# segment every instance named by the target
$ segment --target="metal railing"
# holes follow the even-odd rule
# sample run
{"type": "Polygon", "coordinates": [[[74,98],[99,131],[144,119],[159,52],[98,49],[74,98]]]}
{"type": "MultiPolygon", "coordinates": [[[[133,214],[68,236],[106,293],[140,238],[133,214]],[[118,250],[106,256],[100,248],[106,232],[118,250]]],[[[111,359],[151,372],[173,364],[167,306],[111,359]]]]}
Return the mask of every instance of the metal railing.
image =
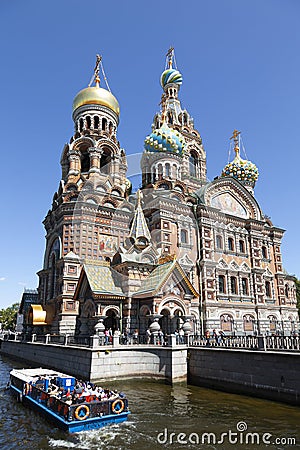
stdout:
{"type": "Polygon", "coordinates": [[[19,334],[8,334],[3,337],[3,340],[9,341],[26,342],[58,345],[63,346],[75,346],[87,348],[99,348],[97,347],[109,348],[123,346],[133,347],[134,346],[164,346],[173,347],[179,345],[183,345],[191,347],[202,347],[232,349],[264,350],[300,352],[300,336],[267,336],[263,335],[253,336],[252,335],[238,336],[227,335],[225,336],[209,337],[189,334],[184,336],[174,335],[167,335],[163,336],[155,335],[148,336],[144,335],[135,336],[131,335],[125,336],[116,336],[108,337],[95,335],[93,336],[49,335],[51,334],[41,335],[32,334],[30,337],[19,334]]]}

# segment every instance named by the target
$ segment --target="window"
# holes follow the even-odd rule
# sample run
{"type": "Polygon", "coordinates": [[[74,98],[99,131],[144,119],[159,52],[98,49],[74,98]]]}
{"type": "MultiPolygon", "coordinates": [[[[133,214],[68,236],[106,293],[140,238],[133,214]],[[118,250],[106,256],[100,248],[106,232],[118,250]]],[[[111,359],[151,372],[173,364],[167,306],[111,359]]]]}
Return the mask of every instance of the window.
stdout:
{"type": "Polygon", "coordinates": [[[242,278],[242,294],[245,295],[249,295],[248,282],[247,278],[242,278]]]}
{"type": "Polygon", "coordinates": [[[271,283],[268,281],[265,282],[265,287],[266,297],[270,297],[269,298],[271,297],[271,283]]]}
{"type": "Polygon", "coordinates": [[[180,232],[181,243],[185,244],[187,243],[188,233],[187,235],[187,230],[182,229],[180,232]]]}
{"type": "Polygon", "coordinates": [[[81,172],[88,172],[90,168],[90,157],[87,150],[86,150],[82,152],[81,159],[81,172]]]}
{"type": "Polygon", "coordinates": [[[197,160],[194,154],[191,154],[189,158],[189,171],[191,176],[196,177],[197,173],[196,175],[197,160]]]}
{"type": "Polygon", "coordinates": [[[239,249],[240,253],[245,253],[245,242],[242,240],[240,240],[239,243],[239,249]]]}
{"type": "Polygon", "coordinates": [[[232,328],[233,320],[232,316],[227,314],[223,314],[222,316],[221,314],[220,320],[221,330],[229,332],[232,332],[232,328]]]}
{"type": "Polygon", "coordinates": [[[224,293],[226,292],[225,277],[224,275],[219,275],[218,277],[218,281],[219,293],[224,293]]]}
{"type": "Polygon", "coordinates": [[[87,128],[90,129],[91,127],[91,117],[89,116],[87,116],[86,119],[87,128]]]}
{"type": "Polygon", "coordinates": [[[267,259],[267,250],[265,246],[263,246],[262,249],[262,258],[267,259]]]}
{"type": "Polygon", "coordinates": [[[285,286],[285,295],[287,299],[289,296],[289,288],[287,284],[285,286]]]}
{"type": "Polygon", "coordinates": [[[254,321],[255,321],[254,317],[250,315],[247,315],[243,317],[244,329],[245,332],[253,332],[254,330],[254,321]]]}
{"type": "Polygon", "coordinates": [[[169,163],[166,163],[165,167],[165,171],[166,177],[170,177],[171,175],[171,167],[169,163]]]}
{"type": "Polygon", "coordinates": [[[237,294],[238,292],[237,285],[237,281],[236,277],[230,277],[231,293],[233,294],[237,294]]]}
{"type": "Polygon", "coordinates": [[[233,238],[229,237],[231,238],[228,238],[228,250],[230,251],[234,251],[234,243],[233,238]]]}
{"type": "Polygon", "coordinates": [[[222,249],[223,247],[222,237],[219,235],[217,235],[216,238],[216,248],[218,249],[222,249]]]}
{"type": "Polygon", "coordinates": [[[99,118],[100,117],[96,116],[94,118],[94,128],[97,129],[99,128],[99,118]]]}

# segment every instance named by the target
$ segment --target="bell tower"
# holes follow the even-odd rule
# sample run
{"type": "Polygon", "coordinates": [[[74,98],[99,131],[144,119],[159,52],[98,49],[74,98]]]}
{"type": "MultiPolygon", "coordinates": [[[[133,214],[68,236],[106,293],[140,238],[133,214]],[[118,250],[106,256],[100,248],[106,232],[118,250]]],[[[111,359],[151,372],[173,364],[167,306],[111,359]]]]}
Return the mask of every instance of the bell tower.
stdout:
{"type": "Polygon", "coordinates": [[[39,273],[39,298],[41,303],[53,311],[53,319],[49,325],[52,333],[74,333],[79,305],[73,299],[82,264],[88,260],[110,262],[118,246],[123,243],[127,234],[131,208],[128,204],[127,199],[130,192],[130,183],[126,178],[127,166],[126,155],[117,138],[117,130],[120,112],[119,103],[106,84],[106,89],[100,86],[100,71],[106,81],[101,55],[97,55],[95,68],[89,85],[76,95],[73,102],[72,115],[74,122],[74,133],[69,142],[63,148],[61,159],[62,175],[58,190],[54,195],[51,209],[47,213],[44,223],[46,231],[46,248],[43,268],[39,273]]]}
{"type": "Polygon", "coordinates": [[[193,192],[206,183],[206,155],[202,144],[202,140],[200,134],[194,127],[194,122],[188,111],[182,107],[178,95],[182,82],[182,76],[177,67],[175,57],[174,48],[171,47],[166,55],[166,66],[160,78],[160,83],[163,89],[160,105],[162,110],[154,116],[152,127],[152,132],[145,140],[145,151],[142,158],[141,165],[143,177],[143,187],[150,185],[154,185],[162,179],[172,182],[179,181],[189,187],[189,192],[193,192]]]}

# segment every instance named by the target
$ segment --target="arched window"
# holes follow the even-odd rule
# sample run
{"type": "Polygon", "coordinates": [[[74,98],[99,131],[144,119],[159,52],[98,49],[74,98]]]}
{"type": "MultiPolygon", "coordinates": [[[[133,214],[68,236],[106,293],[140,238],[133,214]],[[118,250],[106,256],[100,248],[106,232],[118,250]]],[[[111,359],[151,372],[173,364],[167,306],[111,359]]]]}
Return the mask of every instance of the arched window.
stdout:
{"type": "Polygon", "coordinates": [[[85,173],[89,171],[90,167],[90,158],[89,154],[87,150],[86,150],[82,152],[81,157],[81,172],[85,173]]]}
{"type": "Polygon", "coordinates": [[[97,129],[99,128],[99,122],[100,124],[99,118],[100,117],[96,116],[94,118],[94,128],[97,129]]]}
{"type": "Polygon", "coordinates": [[[171,175],[171,167],[169,163],[166,163],[165,166],[165,173],[166,177],[170,177],[171,175]]]}
{"type": "Polygon", "coordinates": [[[174,179],[178,179],[178,175],[177,166],[176,164],[173,164],[172,176],[174,179]]]}
{"type": "Polygon", "coordinates": [[[276,328],[277,321],[275,316],[272,315],[268,317],[269,321],[269,326],[271,334],[272,333],[276,333],[276,330],[277,326],[276,328]]]}
{"type": "Polygon", "coordinates": [[[262,258],[267,259],[268,255],[267,254],[267,250],[265,246],[262,246],[262,258]]]}
{"type": "Polygon", "coordinates": [[[249,291],[248,280],[247,278],[242,278],[242,294],[246,296],[247,295],[249,295],[249,291]]]}
{"type": "Polygon", "coordinates": [[[231,293],[235,295],[238,294],[237,278],[233,276],[230,277],[231,293]]]}
{"type": "Polygon", "coordinates": [[[91,127],[91,117],[89,116],[87,116],[86,119],[87,128],[90,129],[91,127]]]}
{"type": "Polygon", "coordinates": [[[100,169],[101,173],[108,174],[109,174],[111,159],[111,152],[107,149],[105,149],[100,159],[100,169]]]}
{"type": "Polygon", "coordinates": [[[108,119],[104,118],[102,120],[102,130],[105,131],[107,127],[107,120],[108,119]]]}
{"type": "Polygon", "coordinates": [[[255,318],[251,315],[246,315],[243,317],[244,331],[247,332],[253,332],[254,330],[254,326],[255,318]]]}
{"type": "Polygon", "coordinates": [[[234,251],[234,242],[233,238],[229,237],[228,240],[228,250],[230,251],[234,251]]]}
{"type": "Polygon", "coordinates": [[[188,239],[188,235],[187,230],[183,229],[181,229],[180,233],[181,243],[186,244],[187,244],[188,239]]]}
{"type": "Polygon", "coordinates": [[[271,285],[270,281],[266,281],[265,283],[265,287],[266,297],[271,298],[271,285]]]}
{"type": "Polygon", "coordinates": [[[242,240],[240,240],[239,243],[239,249],[240,253],[245,253],[245,242],[242,240]]]}
{"type": "Polygon", "coordinates": [[[216,248],[218,249],[222,249],[223,247],[223,241],[221,236],[219,235],[217,235],[216,238],[216,248]]]}
{"type": "Polygon", "coordinates": [[[232,328],[233,320],[232,316],[228,314],[224,314],[220,316],[220,328],[225,332],[232,332],[232,328]]]}
{"type": "Polygon", "coordinates": [[[189,172],[191,176],[196,177],[197,175],[197,159],[194,153],[191,153],[189,159],[189,172]]]}
{"type": "Polygon", "coordinates": [[[219,293],[226,293],[226,289],[225,276],[223,275],[219,275],[218,278],[218,283],[219,293]]]}
{"type": "Polygon", "coordinates": [[[79,131],[82,131],[84,127],[84,121],[82,117],[79,121],[79,131]]]}

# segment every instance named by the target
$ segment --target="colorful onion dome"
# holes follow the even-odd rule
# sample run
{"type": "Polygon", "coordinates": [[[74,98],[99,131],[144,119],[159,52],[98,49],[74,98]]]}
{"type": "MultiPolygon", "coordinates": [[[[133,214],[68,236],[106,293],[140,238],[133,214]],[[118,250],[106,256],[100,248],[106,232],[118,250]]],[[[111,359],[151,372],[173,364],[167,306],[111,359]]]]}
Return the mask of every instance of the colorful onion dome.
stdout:
{"type": "Polygon", "coordinates": [[[240,156],[239,152],[239,148],[237,145],[235,148],[236,155],[233,161],[227,164],[224,168],[222,172],[222,177],[231,176],[236,179],[240,181],[242,184],[254,187],[259,175],[258,169],[255,164],[247,160],[243,160],[240,156]]]}
{"type": "Polygon", "coordinates": [[[101,105],[109,108],[119,116],[120,110],[119,104],[117,100],[112,93],[105,89],[100,87],[98,83],[96,83],[96,86],[88,87],[82,90],[78,93],[74,99],[73,104],[73,112],[81,106],[91,104],[101,105]]]}
{"type": "Polygon", "coordinates": [[[183,153],[185,142],[184,137],[176,130],[169,128],[165,121],[160,128],[153,130],[151,134],[146,137],[145,142],[145,149],[150,152],[167,152],[177,154],[181,156],[183,153]]]}
{"type": "Polygon", "coordinates": [[[182,83],[182,77],[181,73],[177,70],[171,67],[170,67],[163,72],[160,79],[161,86],[164,88],[167,84],[172,83],[176,83],[174,84],[181,85],[182,83]]]}

